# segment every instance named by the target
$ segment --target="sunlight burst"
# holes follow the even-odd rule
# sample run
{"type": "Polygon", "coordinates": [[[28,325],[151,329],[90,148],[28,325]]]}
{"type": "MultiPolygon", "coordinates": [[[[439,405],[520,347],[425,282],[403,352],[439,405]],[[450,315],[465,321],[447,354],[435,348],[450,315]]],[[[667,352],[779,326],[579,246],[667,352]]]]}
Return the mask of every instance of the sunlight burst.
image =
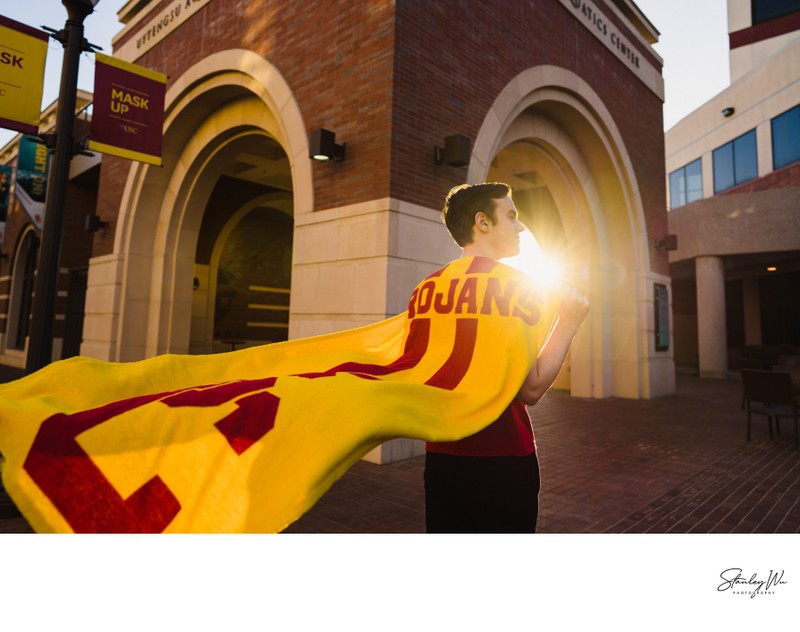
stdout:
{"type": "Polygon", "coordinates": [[[520,234],[520,253],[515,257],[504,259],[503,262],[525,273],[538,283],[542,283],[549,288],[558,287],[563,281],[563,266],[559,259],[551,255],[545,255],[531,231],[527,230],[520,234]]]}

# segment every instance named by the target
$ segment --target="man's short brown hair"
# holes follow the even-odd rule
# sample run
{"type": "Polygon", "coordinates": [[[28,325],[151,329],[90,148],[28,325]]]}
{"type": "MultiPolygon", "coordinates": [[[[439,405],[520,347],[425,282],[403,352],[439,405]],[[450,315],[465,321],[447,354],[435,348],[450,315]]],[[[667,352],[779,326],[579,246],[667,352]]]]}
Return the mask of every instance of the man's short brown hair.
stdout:
{"type": "Polygon", "coordinates": [[[495,200],[504,198],[511,193],[511,188],[507,184],[494,182],[493,183],[463,184],[452,188],[447,195],[442,212],[442,220],[453,238],[459,246],[463,247],[473,242],[473,229],[475,213],[484,212],[493,224],[497,222],[494,211],[495,205],[495,200]]]}

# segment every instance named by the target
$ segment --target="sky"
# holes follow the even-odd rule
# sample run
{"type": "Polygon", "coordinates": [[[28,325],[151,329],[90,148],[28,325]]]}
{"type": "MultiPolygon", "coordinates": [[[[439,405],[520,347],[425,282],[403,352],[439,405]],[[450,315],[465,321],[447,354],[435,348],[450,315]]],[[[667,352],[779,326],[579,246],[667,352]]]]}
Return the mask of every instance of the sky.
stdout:
{"type": "MultiPolygon", "coordinates": [[[[665,83],[664,126],[666,130],[729,85],[729,72],[727,38],[727,0],[634,0],[661,34],[655,49],[664,60],[663,72],[665,83]]],[[[66,10],[59,0],[0,0],[0,14],[34,27],[47,26],[56,29],[63,28],[66,18],[66,10]]],[[[105,54],[112,54],[111,39],[122,27],[115,15],[127,0],[100,0],[95,11],[84,20],[85,36],[91,43],[101,46],[105,54]]],[[[45,86],[42,103],[43,110],[57,98],[63,54],[62,44],[50,39],[45,73],[45,86]]],[[[89,91],[93,91],[94,69],[93,54],[83,53],[80,64],[79,88],[89,91]]],[[[0,130],[0,148],[16,134],[8,130],[0,130]]]]}

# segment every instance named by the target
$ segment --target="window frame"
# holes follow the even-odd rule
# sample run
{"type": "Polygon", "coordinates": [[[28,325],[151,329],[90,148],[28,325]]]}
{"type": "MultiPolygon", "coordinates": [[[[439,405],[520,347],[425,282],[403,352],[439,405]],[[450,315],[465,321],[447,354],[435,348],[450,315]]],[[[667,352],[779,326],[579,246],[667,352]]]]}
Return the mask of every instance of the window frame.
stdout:
{"type": "Polygon", "coordinates": [[[758,178],[758,140],[755,127],[711,151],[712,152],[712,167],[714,187],[714,194],[718,194],[745,183],[758,178]],[[752,135],[753,143],[753,152],[752,156],[755,169],[754,175],[740,178],[737,172],[737,146],[741,147],[742,143],[752,135]],[[722,178],[721,170],[718,169],[725,151],[730,149],[730,156],[731,168],[730,175],[733,183],[727,186],[719,186],[718,183],[722,178]]]}
{"type": "Polygon", "coordinates": [[[669,175],[670,205],[670,210],[675,209],[703,198],[702,173],[702,158],[698,158],[672,171],[669,175]],[[694,165],[698,165],[700,181],[699,196],[689,199],[689,192],[687,170],[694,165]],[[679,175],[683,188],[684,201],[676,205],[673,193],[673,176],[679,175]]]}
{"type": "MultiPolygon", "coordinates": [[[[800,161],[800,103],[779,114],[770,120],[770,129],[772,144],[772,150],[773,170],[780,169],[796,162],[800,161]],[[797,126],[797,142],[795,145],[797,148],[793,158],[786,162],[778,164],[776,153],[776,138],[781,139],[786,137],[782,134],[776,136],[775,129],[775,122],[783,117],[788,116],[795,113],[798,119],[797,126]]],[[[792,146],[790,142],[790,147],[792,146]]]]}
{"type": "Polygon", "coordinates": [[[767,22],[771,20],[783,17],[791,14],[800,10],[800,2],[796,2],[796,6],[782,9],[773,9],[765,11],[770,14],[759,18],[758,15],[757,5],[761,4],[762,8],[762,15],[764,5],[769,0],[751,0],[751,18],[753,26],[767,22]]]}

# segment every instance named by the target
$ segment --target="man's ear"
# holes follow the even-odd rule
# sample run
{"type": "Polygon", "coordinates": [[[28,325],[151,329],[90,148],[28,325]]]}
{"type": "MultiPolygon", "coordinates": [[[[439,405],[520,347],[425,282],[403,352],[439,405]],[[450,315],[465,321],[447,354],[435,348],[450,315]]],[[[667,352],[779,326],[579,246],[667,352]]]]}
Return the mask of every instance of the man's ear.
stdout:
{"type": "Polygon", "coordinates": [[[485,213],[480,211],[475,214],[474,219],[474,225],[475,229],[483,233],[487,232],[489,228],[490,223],[489,219],[485,213]]]}

